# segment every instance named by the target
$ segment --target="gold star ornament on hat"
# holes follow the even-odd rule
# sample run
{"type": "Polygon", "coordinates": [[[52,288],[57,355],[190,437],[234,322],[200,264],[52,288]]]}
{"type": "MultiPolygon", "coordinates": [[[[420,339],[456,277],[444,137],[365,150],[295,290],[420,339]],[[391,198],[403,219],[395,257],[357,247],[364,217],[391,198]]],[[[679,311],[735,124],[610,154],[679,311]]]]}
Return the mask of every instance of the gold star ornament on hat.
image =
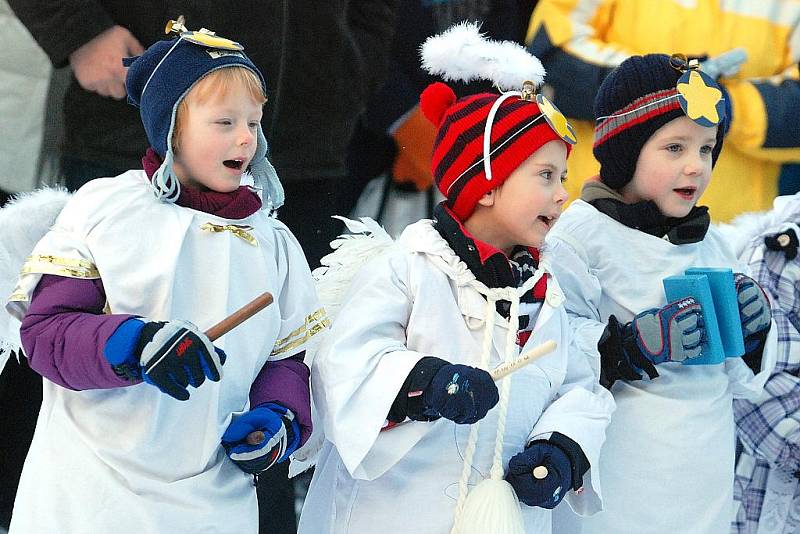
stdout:
{"type": "Polygon", "coordinates": [[[573,145],[577,143],[577,137],[574,129],[569,123],[564,115],[551,101],[541,94],[536,94],[536,102],[541,112],[552,129],[566,142],[573,145]]]}
{"type": "Polygon", "coordinates": [[[717,126],[725,116],[725,110],[724,97],[722,91],[713,79],[699,70],[695,69],[689,69],[681,76],[677,83],[678,97],[680,105],[686,115],[691,119],[702,126],[710,127],[717,126]]]}

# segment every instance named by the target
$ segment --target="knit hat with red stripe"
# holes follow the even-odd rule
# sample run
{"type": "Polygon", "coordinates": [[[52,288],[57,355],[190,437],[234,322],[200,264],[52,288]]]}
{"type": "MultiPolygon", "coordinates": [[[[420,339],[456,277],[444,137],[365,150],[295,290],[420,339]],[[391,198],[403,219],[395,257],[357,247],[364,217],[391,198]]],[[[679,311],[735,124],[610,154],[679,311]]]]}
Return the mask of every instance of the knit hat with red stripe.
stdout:
{"type": "MultiPolygon", "coordinates": [[[[633,56],[625,60],[605,78],[596,96],[594,110],[596,121],[593,152],[600,164],[600,180],[612,188],[618,190],[624,187],[633,177],[640,153],[644,145],[657,130],[674,119],[685,116],[678,99],[677,82],[683,73],[671,66],[669,56],[662,54],[649,54],[642,56],[633,56]]],[[[718,127],[716,144],[712,152],[712,166],[715,164],[722,147],[726,121],[722,121],[718,127]]]]}
{"type": "MultiPolygon", "coordinates": [[[[466,221],[473,212],[480,198],[486,193],[500,186],[516,168],[547,142],[562,139],[549,125],[535,101],[524,100],[517,96],[506,97],[500,104],[492,121],[490,150],[491,180],[487,180],[484,162],[484,134],[487,120],[493,105],[503,95],[487,93],[476,94],[456,100],[455,94],[446,84],[438,82],[427,87],[421,96],[421,108],[424,114],[438,129],[433,148],[432,169],[435,181],[439,189],[446,198],[447,205],[461,221],[466,221]]],[[[572,146],[565,142],[568,154],[572,146]]]]}

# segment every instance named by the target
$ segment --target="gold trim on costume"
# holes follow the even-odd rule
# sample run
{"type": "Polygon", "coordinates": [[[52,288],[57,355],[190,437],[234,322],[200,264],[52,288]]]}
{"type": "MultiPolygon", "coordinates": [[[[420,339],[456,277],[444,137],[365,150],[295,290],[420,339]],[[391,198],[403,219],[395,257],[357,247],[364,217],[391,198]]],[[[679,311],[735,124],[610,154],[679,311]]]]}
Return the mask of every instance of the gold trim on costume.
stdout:
{"type": "Polygon", "coordinates": [[[229,231],[234,235],[254,246],[258,246],[258,242],[254,235],[249,231],[253,230],[253,227],[248,225],[219,225],[208,222],[200,226],[201,230],[217,233],[229,231]]]}
{"type": "Polygon", "coordinates": [[[72,278],[91,279],[99,279],[100,275],[95,265],[88,260],[67,258],[48,255],[37,255],[28,257],[21,271],[20,275],[29,274],[50,274],[72,278]]]}
{"type": "Polygon", "coordinates": [[[302,326],[293,331],[287,336],[277,341],[270,356],[275,356],[291,350],[305,343],[312,337],[331,325],[324,308],[321,308],[307,316],[302,326]]]}

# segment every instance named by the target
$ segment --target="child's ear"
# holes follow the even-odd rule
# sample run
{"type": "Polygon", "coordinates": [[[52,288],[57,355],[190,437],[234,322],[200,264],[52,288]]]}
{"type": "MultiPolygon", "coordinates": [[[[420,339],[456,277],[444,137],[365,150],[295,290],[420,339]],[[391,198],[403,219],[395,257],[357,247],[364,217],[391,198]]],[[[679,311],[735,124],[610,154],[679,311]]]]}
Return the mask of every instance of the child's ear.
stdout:
{"type": "Polygon", "coordinates": [[[493,189],[486,193],[479,199],[478,204],[487,207],[489,207],[493,205],[495,201],[495,197],[496,189],[493,189]]]}

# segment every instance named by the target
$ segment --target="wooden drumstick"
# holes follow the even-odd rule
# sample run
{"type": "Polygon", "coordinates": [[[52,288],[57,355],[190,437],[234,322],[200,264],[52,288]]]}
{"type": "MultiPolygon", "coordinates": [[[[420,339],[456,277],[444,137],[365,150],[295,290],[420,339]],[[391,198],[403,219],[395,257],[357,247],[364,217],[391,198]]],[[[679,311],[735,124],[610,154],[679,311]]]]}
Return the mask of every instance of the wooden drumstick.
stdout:
{"type": "Polygon", "coordinates": [[[224,335],[237,326],[271,304],[273,301],[273,297],[271,293],[265,292],[229,316],[205,331],[205,334],[212,342],[224,335]]]}
{"type": "Polygon", "coordinates": [[[525,366],[531,363],[535,360],[555,350],[557,346],[556,341],[549,340],[524,353],[513,361],[501,364],[489,372],[493,380],[497,381],[525,366]]]}
{"type": "Polygon", "coordinates": [[[254,431],[247,435],[246,439],[246,443],[250,445],[258,445],[262,443],[265,439],[265,435],[263,431],[254,431]]]}

